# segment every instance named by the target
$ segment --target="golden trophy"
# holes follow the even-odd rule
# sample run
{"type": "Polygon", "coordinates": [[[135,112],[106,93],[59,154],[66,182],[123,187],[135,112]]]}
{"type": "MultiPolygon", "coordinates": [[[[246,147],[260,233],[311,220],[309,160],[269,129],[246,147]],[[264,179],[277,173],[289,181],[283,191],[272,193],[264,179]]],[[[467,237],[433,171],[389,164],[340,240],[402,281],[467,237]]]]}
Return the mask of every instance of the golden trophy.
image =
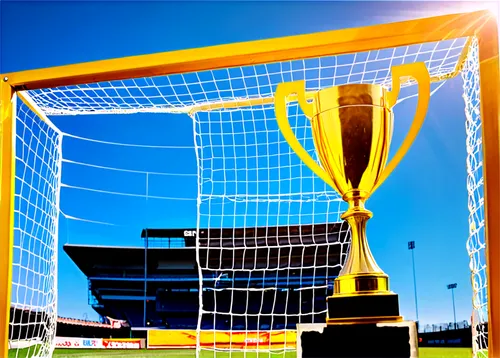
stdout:
{"type": "Polygon", "coordinates": [[[345,263],[334,283],[334,294],[327,299],[328,309],[327,324],[389,322],[400,321],[398,295],[389,290],[389,277],[378,266],[369,248],[366,236],[366,224],[373,214],[365,208],[365,202],[379,186],[383,183],[405,155],[418,134],[426,115],[430,96],[430,76],[423,62],[392,66],[392,87],[390,91],[379,85],[367,84],[348,84],[323,89],[313,93],[306,93],[304,80],[278,84],[275,96],[275,109],[278,125],[284,137],[301,160],[315,173],[340,194],[348,204],[348,210],[340,217],[349,223],[351,231],[351,246],[345,263]],[[402,81],[407,81],[410,77],[418,83],[418,103],[415,116],[407,136],[396,154],[387,164],[394,123],[392,108],[396,103],[402,81]],[[288,101],[297,101],[306,117],[310,119],[314,143],[321,165],[317,164],[301,145],[293,133],[287,117],[287,105],[288,101]]]}

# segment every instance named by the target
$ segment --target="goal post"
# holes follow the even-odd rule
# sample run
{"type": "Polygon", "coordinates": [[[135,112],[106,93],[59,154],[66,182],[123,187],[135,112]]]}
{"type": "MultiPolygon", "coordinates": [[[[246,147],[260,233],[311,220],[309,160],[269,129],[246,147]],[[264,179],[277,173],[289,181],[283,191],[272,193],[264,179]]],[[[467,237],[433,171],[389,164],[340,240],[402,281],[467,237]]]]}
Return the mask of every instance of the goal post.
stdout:
{"type": "Polygon", "coordinates": [[[4,357],[8,357],[10,301],[12,276],[14,223],[14,184],[15,156],[14,137],[15,133],[14,128],[14,92],[12,87],[5,81],[0,81],[0,137],[1,143],[0,168],[1,172],[0,193],[0,289],[2,293],[0,296],[0,355],[4,357]]]}
{"type": "Polygon", "coordinates": [[[494,357],[500,354],[500,334],[494,332],[500,332],[500,262],[496,258],[496,253],[500,252],[500,225],[498,221],[500,213],[500,116],[499,102],[500,98],[499,85],[500,78],[499,73],[499,59],[498,30],[496,22],[492,21],[490,25],[480,31],[479,43],[480,79],[481,95],[480,93],[482,125],[483,165],[484,187],[484,216],[487,282],[488,312],[488,355],[494,357]]]}
{"type": "Polygon", "coordinates": [[[2,303],[0,351],[6,358],[8,349],[23,350],[22,356],[41,358],[50,356],[53,349],[57,316],[57,240],[59,213],[59,195],[61,172],[61,133],[51,122],[23,92],[12,93],[11,87],[3,86],[7,93],[13,94],[9,104],[7,94],[3,103],[7,103],[8,113],[2,113],[2,154],[1,161],[2,179],[1,188],[2,192],[1,209],[4,234],[1,241],[2,246],[2,273],[0,281],[2,285],[2,303]]]}
{"type": "MultiPolygon", "coordinates": [[[[193,93],[196,83],[192,87],[186,86],[188,100],[171,102],[162,93],[159,104],[141,92],[136,99],[129,93],[127,99],[111,105],[109,101],[95,101],[95,96],[88,101],[71,90],[106,82],[106,89],[113,88],[113,81],[125,81],[132,86],[140,87],[135,79],[223,70],[236,68],[324,58],[464,39],[474,39],[467,42],[453,68],[437,66],[431,74],[435,83],[458,75],[465,66],[473,78],[464,78],[471,83],[466,95],[476,102],[468,109],[467,120],[475,125],[467,136],[480,135],[473,144],[467,142],[468,150],[477,150],[480,156],[482,195],[484,199],[484,222],[470,222],[470,235],[475,237],[484,231],[477,248],[470,248],[473,292],[481,294],[481,307],[487,305],[488,339],[488,355],[494,357],[500,355],[500,334],[494,332],[500,331],[500,260],[491,259],[500,249],[500,194],[499,61],[498,28],[494,16],[486,11],[448,15],[402,22],[289,37],[123,58],[6,74],[1,76],[1,182],[0,221],[2,233],[0,240],[0,289],[9,292],[12,272],[12,259],[14,247],[14,222],[13,218],[15,140],[14,109],[11,102],[15,92],[24,91],[32,94],[39,106],[36,110],[53,114],[88,113],[86,114],[154,112],[189,114],[195,123],[194,129],[198,142],[210,143],[212,133],[202,128],[216,118],[216,133],[227,137],[235,133],[235,128],[225,128],[223,118],[244,122],[253,106],[257,108],[263,128],[274,121],[272,111],[274,81],[268,80],[262,93],[257,80],[257,96],[249,95],[249,90],[238,92],[230,86],[227,97],[218,92],[211,98],[202,87],[199,93],[193,93]],[[480,288],[474,277],[477,273],[475,252],[479,250],[486,260],[485,270],[488,281],[480,288]],[[463,57],[469,58],[469,46],[473,46],[475,56],[469,64],[463,57]],[[240,109],[239,117],[232,117],[231,110],[240,109]],[[57,88],[57,94],[42,91],[57,88]]],[[[0,299],[0,354],[7,356],[10,301],[11,294],[6,296],[7,300],[0,299]]],[[[364,80],[385,84],[389,74],[375,74],[374,78],[364,80]]],[[[281,68],[280,77],[283,82],[293,77],[292,69],[281,68]]],[[[86,87],[97,96],[108,96],[100,87],[86,87]]],[[[258,129],[247,129],[243,126],[242,132],[251,135],[258,129]]],[[[208,208],[206,212],[215,217],[225,215],[223,211],[216,215],[208,208]]],[[[476,188],[470,187],[468,194],[474,196],[476,188]]],[[[336,78],[329,75],[329,83],[335,83],[336,78]]],[[[171,90],[174,86],[170,83],[162,85],[171,90]]],[[[315,80],[322,86],[320,73],[315,80]]],[[[473,308],[478,311],[479,307],[474,301],[473,308]]],[[[355,61],[348,64],[352,68],[356,65],[355,61]]],[[[470,207],[471,214],[478,208],[470,207]]],[[[432,67],[432,57],[427,63],[432,67]]],[[[199,156],[205,154],[199,149],[199,156]]],[[[203,226],[198,221],[198,229],[203,226]]],[[[234,220],[231,225],[238,226],[234,220]]],[[[468,152],[469,157],[475,153],[468,152]]]]}

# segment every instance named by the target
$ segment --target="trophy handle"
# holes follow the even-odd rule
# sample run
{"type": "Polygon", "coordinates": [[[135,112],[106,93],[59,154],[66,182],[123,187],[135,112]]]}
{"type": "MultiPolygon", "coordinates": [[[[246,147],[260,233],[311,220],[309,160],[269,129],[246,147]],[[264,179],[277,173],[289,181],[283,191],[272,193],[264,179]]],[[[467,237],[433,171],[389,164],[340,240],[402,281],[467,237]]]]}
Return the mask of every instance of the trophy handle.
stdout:
{"type": "Polygon", "coordinates": [[[293,82],[286,82],[278,84],[275,94],[275,112],[278,125],[284,137],[292,149],[297,155],[310,169],[330,186],[335,189],[336,187],[333,181],[323,168],[320,167],[317,163],[307,152],[299,142],[295,136],[288,120],[287,111],[287,97],[294,94],[297,96],[297,101],[305,116],[312,120],[313,114],[313,104],[307,102],[305,94],[305,81],[295,81],[293,82]]]}
{"type": "Polygon", "coordinates": [[[392,67],[392,86],[391,90],[387,95],[387,104],[390,109],[396,104],[400,89],[401,81],[401,77],[408,76],[414,78],[418,84],[418,101],[415,116],[409,131],[406,137],[397,152],[382,172],[373,189],[372,193],[383,183],[397,166],[401,160],[406,154],[413,143],[423,123],[426,116],[430,97],[430,77],[426,65],[422,61],[417,63],[407,64],[392,67]]]}

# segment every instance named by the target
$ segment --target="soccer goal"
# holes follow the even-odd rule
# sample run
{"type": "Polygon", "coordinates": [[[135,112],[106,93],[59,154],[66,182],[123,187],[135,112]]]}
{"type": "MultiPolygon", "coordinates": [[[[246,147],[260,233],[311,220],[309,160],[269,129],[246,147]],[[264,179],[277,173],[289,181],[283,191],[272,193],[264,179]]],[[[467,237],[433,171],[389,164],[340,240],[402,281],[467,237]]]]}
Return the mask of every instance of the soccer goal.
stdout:
{"type": "MultiPolygon", "coordinates": [[[[469,198],[469,235],[462,238],[470,257],[473,323],[473,350],[475,356],[500,356],[500,309],[500,261],[488,258],[500,250],[500,198],[499,73],[497,24],[491,13],[483,11],[321,33],[118,59],[1,75],[1,122],[0,291],[8,293],[0,296],[0,355],[6,357],[9,347],[18,355],[50,357],[53,351],[57,314],[57,258],[60,194],[65,154],[63,140],[67,134],[52,124],[59,115],[177,114],[192,122],[194,148],[198,166],[197,224],[200,306],[197,333],[197,353],[209,352],[260,351],[266,354],[284,354],[294,348],[293,327],[294,323],[319,322],[324,319],[326,307],[320,304],[330,288],[324,272],[341,268],[342,260],[314,259],[333,251],[344,253],[348,244],[339,215],[345,209],[338,195],[306,167],[290,149],[279,131],[274,112],[274,92],[280,82],[304,80],[308,92],[346,83],[373,83],[391,87],[391,66],[414,62],[425,62],[431,76],[433,94],[448,80],[460,79],[463,86],[467,158],[464,164],[468,178],[464,186],[469,198]],[[293,229],[285,233],[286,240],[269,239],[280,229],[315,225],[324,229],[319,236],[293,229]],[[300,281],[298,301],[286,284],[293,279],[300,281]],[[235,228],[246,229],[244,237],[226,233],[235,228]],[[311,298],[301,304],[302,292],[311,298]],[[262,229],[276,227],[273,234],[262,229]],[[203,236],[200,229],[209,229],[203,236]]],[[[296,136],[307,151],[315,155],[310,126],[296,102],[288,102],[288,115],[296,136]]],[[[414,82],[405,79],[397,107],[415,100],[418,88],[414,82]]]]}

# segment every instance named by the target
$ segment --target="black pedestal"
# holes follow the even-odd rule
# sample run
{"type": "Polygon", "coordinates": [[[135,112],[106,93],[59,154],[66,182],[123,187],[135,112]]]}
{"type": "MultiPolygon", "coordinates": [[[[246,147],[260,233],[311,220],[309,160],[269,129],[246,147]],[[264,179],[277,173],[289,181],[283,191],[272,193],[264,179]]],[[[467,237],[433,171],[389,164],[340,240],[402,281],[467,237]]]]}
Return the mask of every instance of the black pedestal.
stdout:
{"type": "Polygon", "coordinates": [[[400,322],[371,324],[297,324],[297,358],[397,358],[413,358],[418,357],[418,344],[416,326],[414,322],[404,321],[400,322]]]}
{"type": "Polygon", "coordinates": [[[347,297],[339,296],[328,297],[327,301],[328,311],[328,318],[332,320],[339,319],[345,319],[370,318],[383,317],[388,318],[392,317],[396,318],[399,317],[399,308],[398,295],[393,293],[389,294],[377,295],[370,295],[348,296],[347,297]]]}

